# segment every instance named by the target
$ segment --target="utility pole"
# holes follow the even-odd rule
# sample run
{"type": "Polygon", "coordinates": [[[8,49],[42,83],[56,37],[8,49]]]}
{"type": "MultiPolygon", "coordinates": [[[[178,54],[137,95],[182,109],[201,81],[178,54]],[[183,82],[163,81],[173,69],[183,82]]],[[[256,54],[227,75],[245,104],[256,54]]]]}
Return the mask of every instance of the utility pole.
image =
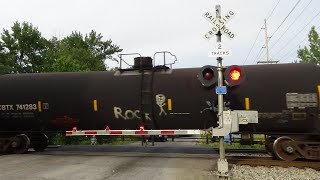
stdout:
{"type": "Polygon", "coordinates": [[[266,59],[267,57],[266,61],[258,61],[257,64],[271,64],[279,62],[277,61],[270,61],[269,54],[269,39],[267,29],[267,21],[268,20],[264,19],[264,28],[261,28],[265,30],[265,46],[262,48],[266,48],[266,59]]]}
{"type": "Polygon", "coordinates": [[[266,45],[265,43],[266,52],[267,60],[266,60],[268,64],[269,62],[269,46],[268,48],[269,39],[267,31],[267,20],[266,19],[264,20],[265,24],[265,29],[264,27],[265,31],[265,37],[266,45]]]}

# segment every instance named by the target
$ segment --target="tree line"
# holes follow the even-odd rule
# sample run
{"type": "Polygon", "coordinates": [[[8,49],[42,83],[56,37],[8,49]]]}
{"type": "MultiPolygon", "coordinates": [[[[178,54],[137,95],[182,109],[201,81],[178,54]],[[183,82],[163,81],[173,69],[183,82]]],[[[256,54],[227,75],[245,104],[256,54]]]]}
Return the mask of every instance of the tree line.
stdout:
{"type": "Polygon", "coordinates": [[[111,55],[122,51],[119,46],[112,43],[112,40],[103,40],[103,36],[99,33],[92,31],[84,35],[80,32],[75,31],[63,39],[59,39],[53,36],[50,40],[43,37],[40,31],[30,23],[26,22],[21,23],[15,22],[10,30],[4,28],[0,38],[0,74],[19,73],[29,73],[52,72],[67,72],[90,71],[103,71],[109,69],[105,63],[105,59],[113,59],[111,55]]]}
{"type": "Polygon", "coordinates": [[[311,63],[320,65],[320,40],[319,35],[314,26],[313,26],[309,32],[308,37],[309,43],[309,47],[305,47],[298,50],[298,57],[302,60],[299,62],[304,63],[311,63]]]}

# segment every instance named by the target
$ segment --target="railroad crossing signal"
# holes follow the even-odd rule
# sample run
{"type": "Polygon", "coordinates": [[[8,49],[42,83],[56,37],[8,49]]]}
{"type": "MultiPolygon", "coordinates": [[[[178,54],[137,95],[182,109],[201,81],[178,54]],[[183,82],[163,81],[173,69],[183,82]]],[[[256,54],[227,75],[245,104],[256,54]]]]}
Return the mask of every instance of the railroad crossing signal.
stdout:
{"type": "Polygon", "coordinates": [[[227,22],[232,19],[235,15],[235,12],[231,10],[229,10],[229,11],[226,15],[219,17],[221,18],[216,17],[211,13],[210,12],[206,12],[203,16],[206,20],[210,22],[213,26],[204,36],[205,39],[210,40],[214,35],[218,33],[219,29],[222,34],[223,34],[228,38],[231,40],[235,38],[237,36],[227,27],[226,26],[227,22]]]}
{"type": "MultiPolygon", "coordinates": [[[[218,96],[218,109],[219,127],[213,128],[212,126],[212,136],[214,136],[214,130],[223,129],[227,127],[232,127],[231,125],[238,122],[231,122],[232,118],[231,117],[228,121],[224,121],[223,116],[223,95],[227,93],[227,88],[223,85],[224,77],[223,79],[222,60],[222,56],[231,56],[231,50],[222,50],[221,37],[222,34],[231,40],[235,38],[235,34],[228,28],[227,29],[226,25],[228,21],[235,16],[234,12],[230,10],[225,16],[221,16],[221,6],[216,4],[216,18],[211,12],[206,12],[203,16],[206,20],[210,22],[213,26],[204,36],[205,39],[210,40],[213,36],[217,35],[217,39],[218,47],[213,51],[209,52],[209,57],[217,57],[217,66],[218,64],[217,70],[218,74],[217,81],[216,93],[218,96]]],[[[220,145],[220,157],[217,162],[218,168],[218,176],[228,176],[228,163],[225,157],[224,140],[223,136],[219,137],[220,145]]],[[[198,77],[203,86],[208,87],[212,86],[215,81],[213,68],[205,68],[200,72],[198,73],[198,77]]],[[[235,78],[240,79],[241,71],[233,71],[232,77],[235,78]]]]}

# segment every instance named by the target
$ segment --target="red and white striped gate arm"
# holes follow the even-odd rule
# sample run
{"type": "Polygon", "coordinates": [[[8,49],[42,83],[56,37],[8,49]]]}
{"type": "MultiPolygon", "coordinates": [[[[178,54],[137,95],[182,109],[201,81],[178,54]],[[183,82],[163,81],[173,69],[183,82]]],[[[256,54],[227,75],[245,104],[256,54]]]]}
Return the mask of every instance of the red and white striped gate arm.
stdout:
{"type": "Polygon", "coordinates": [[[77,136],[96,135],[198,135],[203,134],[207,131],[203,130],[193,129],[195,130],[80,130],[66,131],[66,136],[77,136]]]}

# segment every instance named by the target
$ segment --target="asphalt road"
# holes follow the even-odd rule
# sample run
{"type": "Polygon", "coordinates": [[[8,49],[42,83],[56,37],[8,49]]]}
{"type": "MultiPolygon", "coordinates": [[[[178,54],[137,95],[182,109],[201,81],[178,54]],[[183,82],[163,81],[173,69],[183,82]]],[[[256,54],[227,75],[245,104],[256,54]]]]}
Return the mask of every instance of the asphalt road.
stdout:
{"type": "Polygon", "coordinates": [[[215,171],[216,169],[216,155],[212,154],[205,154],[213,152],[209,149],[196,147],[193,140],[177,140],[174,142],[167,142],[163,143],[159,142],[153,147],[141,147],[140,143],[135,143],[130,145],[120,146],[72,146],[56,148],[51,148],[42,153],[30,152],[28,154],[16,155],[4,155],[0,156],[0,180],[21,180],[19,179],[28,180],[35,180],[78,179],[88,179],[93,180],[112,179],[119,180],[126,179],[153,180],[188,179],[192,180],[203,179],[216,179],[215,171]]]}

